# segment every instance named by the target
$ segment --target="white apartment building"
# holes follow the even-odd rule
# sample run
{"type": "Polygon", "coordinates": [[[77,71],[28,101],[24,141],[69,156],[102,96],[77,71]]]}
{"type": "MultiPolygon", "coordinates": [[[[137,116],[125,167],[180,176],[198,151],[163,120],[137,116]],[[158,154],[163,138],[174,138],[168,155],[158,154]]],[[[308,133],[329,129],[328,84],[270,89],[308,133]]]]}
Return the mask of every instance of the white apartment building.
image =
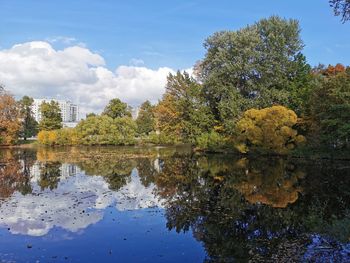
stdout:
{"type": "Polygon", "coordinates": [[[79,109],[78,105],[74,104],[69,101],[52,99],[34,99],[34,102],[32,108],[33,115],[36,121],[40,122],[41,118],[41,114],[40,107],[43,102],[47,102],[48,103],[52,101],[54,101],[58,103],[61,111],[62,121],[64,126],[75,126],[70,124],[75,123],[79,122],[79,109]]]}

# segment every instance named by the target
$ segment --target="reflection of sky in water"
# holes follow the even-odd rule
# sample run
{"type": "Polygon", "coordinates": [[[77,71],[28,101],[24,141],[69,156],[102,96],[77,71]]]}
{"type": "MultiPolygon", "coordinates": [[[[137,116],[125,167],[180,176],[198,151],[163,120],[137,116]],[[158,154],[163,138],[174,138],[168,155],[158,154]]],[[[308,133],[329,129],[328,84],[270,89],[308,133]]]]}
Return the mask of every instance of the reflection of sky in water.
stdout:
{"type": "MultiPolygon", "coordinates": [[[[99,176],[87,176],[83,173],[79,172],[73,176],[69,176],[62,174],[57,188],[53,190],[42,190],[38,184],[38,173],[34,170],[32,176],[31,182],[33,190],[32,194],[23,195],[16,191],[9,199],[1,201],[0,206],[0,225],[9,229],[10,233],[34,236],[45,236],[53,227],[58,227],[72,232],[76,232],[100,221],[104,215],[104,210],[109,206],[115,205],[119,211],[134,210],[156,206],[161,207],[161,201],[154,194],[154,185],[152,184],[147,188],[143,186],[138,176],[136,168],[134,169],[128,183],[116,192],[111,191],[103,177],[99,176]]],[[[60,170],[67,169],[63,165],[60,170]]]]}

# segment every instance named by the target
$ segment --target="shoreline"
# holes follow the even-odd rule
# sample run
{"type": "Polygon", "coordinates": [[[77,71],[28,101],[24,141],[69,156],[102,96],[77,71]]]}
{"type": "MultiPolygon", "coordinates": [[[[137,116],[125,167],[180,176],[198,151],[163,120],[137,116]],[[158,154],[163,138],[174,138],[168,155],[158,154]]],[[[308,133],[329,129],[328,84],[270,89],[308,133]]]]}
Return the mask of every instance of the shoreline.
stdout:
{"type": "Polygon", "coordinates": [[[284,158],[315,160],[331,160],[346,161],[350,161],[350,152],[342,151],[333,152],[322,150],[309,149],[305,149],[302,151],[298,151],[292,152],[288,154],[264,153],[252,152],[244,154],[238,152],[230,149],[226,149],[208,150],[196,148],[195,146],[191,146],[187,144],[159,145],[152,144],[148,145],[77,145],[55,146],[48,146],[42,145],[35,143],[26,143],[28,144],[6,145],[0,145],[0,150],[5,149],[26,149],[45,148],[49,149],[70,148],[88,147],[97,148],[116,148],[120,147],[135,148],[155,148],[160,147],[164,148],[171,147],[187,147],[191,148],[192,153],[202,155],[223,155],[239,157],[244,158],[246,157],[251,158],[284,158]]]}

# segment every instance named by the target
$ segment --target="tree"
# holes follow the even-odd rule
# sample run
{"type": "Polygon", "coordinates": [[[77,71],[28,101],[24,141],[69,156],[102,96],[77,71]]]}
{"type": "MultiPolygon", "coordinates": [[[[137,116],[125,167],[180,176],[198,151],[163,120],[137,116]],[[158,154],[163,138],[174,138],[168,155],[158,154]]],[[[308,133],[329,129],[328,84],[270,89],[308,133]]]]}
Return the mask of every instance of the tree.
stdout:
{"type": "Polygon", "coordinates": [[[309,103],[311,118],[314,123],[314,128],[312,136],[317,138],[318,144],[326,145],[330,148],[350,148],[350,67],[346,68],[342,65],[338,64],[336,67],[330,66],[326,70],[321,71],[322,75],[318,77],[319,83],[312,92],[309,103]]]}
{"type": "Polygon", "coordinates": [[[253,25],[244,28],[237,31],[227,31],[217,32],[206,40],[204,45],[207,50],[206,56],[200,65],[196,65],[196,71],[204,85],[204,95],[217,121],[225,122],[229,132],[242,112],[253,107],[262,108],[278,104],[287,106],[295,105],[294,101],[304,86],[308,85],[310,68],[306,63],[306,59],[301,52],[303,45],[300,35],[299,23],[295,20],[287,20],[274,16],[267,19],[263,19],[253,25]]]}
{"type": "Polygon", "coordinates": [[[350,0],[330,0],[329,2],[334,11],[334,14],[337,16],[341,16],[341,19],[343,23],[344,23],[349,20],[350,20],[350,0]]]}
{"type": "Polygon", "coordinates": [[[6,144],[4,145],[13,144],[17,141],[19,131],[21,126],[20,121],[20,114],[19,110],[18,105],[13,97],[9,94],[0,86],[0,144],[6,144]]]}
{"type": "Polygon", "coordinates": [[[24,96],[19,102],[21,118],[22,118],[22,128],[21,126],[20,136],[24,138],[25,141],[28,137],[34,137],[37,133],[38,124],[33,116],[31,108],[34,101],[33,99],[27,96],[24,96]]]}
{"type": "Polygon", "coordinates": [[[141,105],[138,116],[136,120],[137,127],[139,135],[140,134],[144,134],[148,135],[151,132],[155,130],[155,121],[154,117],[153,108],[154,108],[148,100],[141,105]]]}
{"type": "Polygon", "coordinates": [[[86,113],[86,118],[98,116],[94,113],[88,113],[87,115],[86,113]]]}
{"type": "Polygon", "coordinates": [[[198,83],[186,72],[182,73],[179,71],[174,75],[170,73],[167,80],[166,91],[163,98],[155,108],[155,112],[157,127],[160,132],[172,137],[176,142],[195,142],[197,136],[204,132],[207,132],[211,130],[213,126],[213,119],[209,109],[205,103],[201,94],[202,90],[202,86],[198,83]]]}
{"type": "Polygon", "coordinates": [[[135,143],[136,125],[134,121],[129,117],[116,118],[114,119],[105,115],[100,116],[92,116],[80,122],[76,128],[76,132],[79,139],[79,144],[86,145],[131,145],[135,143]]]}
{"type": "Polygon", "coordinates": [[[48,131],[52,130],[61,129],[62,127],[62,121],[61,110],[58,103],[54,101],[50,101],[52,102],[43,102],[40,107],[41,116],[41,120],[39,124],[39,129],[42,130],[48,131]]]}
{"type": "Polygon", "coordinates": [[[120,99],[116,98],[114,100],[113,98],[105,108],[102,114],[105,115],[106,115],[114,119],[120,117],[124,117],[126,116],[131,117],[131,113],[129,108],[127,104],[121,101],[120,99]]]}
{"type": "Polygon", "coordinates": [[[305,141],[304,136],[298,134],[298,132],[293,128],[297,122],[297,116],[293,111],[281,106],[274,106],[269,108],[265,108],[261,110],[251,109],[245,112],[237,124],[238,144],[237,146],[238,150],[244,153],[249,151],[249,147],[253,147],[260,148],[266,151],[284,154],[290,150],[295,148],[295,146],[305,141]]]}

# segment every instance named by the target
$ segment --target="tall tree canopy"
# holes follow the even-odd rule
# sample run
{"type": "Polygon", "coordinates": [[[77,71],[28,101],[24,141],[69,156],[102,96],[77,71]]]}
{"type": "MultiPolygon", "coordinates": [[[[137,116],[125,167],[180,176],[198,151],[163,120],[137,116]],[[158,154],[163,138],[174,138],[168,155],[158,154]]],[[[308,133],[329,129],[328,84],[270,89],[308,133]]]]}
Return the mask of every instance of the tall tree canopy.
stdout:
{"type": "Polygon", "coordinates": [[[39,129],[47,131],[54,130],[62,128],[62,121],[61,110],[58,103],[54,101],[50,101],[52,102],[43,102],[40,107],[41,115],[41,120],[39,124],[39,129]]]}
{"type": "Polygon", "coordinates": [[[309,103],[311,117],[314,121],[314,125],[318,131],[314,134],[320,140],[322,145],[327,145],[332,148],[350,148],[350,67],[346,68],[343,65],[339,64],[335,66],[329,66],[319,72],[319,79],[318,84],[312,91],[309,103]]]}
{"type": "Polygon", "coordinates": [[[33,99],[27,96],[24,96],[19,102],[20,112],[22,120],[22,128],[21,126],[20,136],[24,138],[25,141],[28,137],[36,136],[37,132],[38,124],[33,116],[31,108],[34,101],[33,99]]]}
{"type": "Polygon", "coordinates": [[[342,23],[347,21],[350,20],[350,0],[331,0],[329,1],[331,6],[334,10],[334,14],[337,16],[341,16],[342,23]]]}
{"type": "Polygon", "coordinates": [[[110,100],[109,104],[106,106],[103,112],[103,115],[106,115],[114,119],[116,118],[128,116],[129,117],[131,117],[131,113],[129,108],[127,104],[121,101],[120,99],[116,98],[111,100],[110,100]]]}
{"type": "Polygon", "coordinates": [[[141,105],[136,122],[139,135],[140,134],[148,134],[153,131],[155,130],[155,120],[154,116],[153,109],[154,108],[148,100],[141,105]]]}
{"type": "Polygon", "coordinates": [[[204,85],[204,93],[217,120],[223,121],[236,120],[241,112],[252,107],[265,107],[280,104],[287,106],[293,105],[293,99],[298,95],[299,91],[307,82],[310,69],[302,53],[303,43],[300,37],[300,28],[297,20],[287,20],[274,16],[267,19],[263,19],[251,26],[235,31],[224,31],[216,33],[207,39],[204,45],[207,50],[205,58],[196,69],[204,85]]]}
{"type": "Polygon", "coordinates": [[[186,72],[182,73],[179,71],[175,74],[169,74],[166,87],[166,91],[162,99],[155,109],[155,114],[157,121],[157,127],[159,131],[179,141],[188,142],[194,142],[196,137],[202,133],[210,130],[213,125],[212,117],[210,111],[201,95],[202,86],[198,83],[186,72]]]}

